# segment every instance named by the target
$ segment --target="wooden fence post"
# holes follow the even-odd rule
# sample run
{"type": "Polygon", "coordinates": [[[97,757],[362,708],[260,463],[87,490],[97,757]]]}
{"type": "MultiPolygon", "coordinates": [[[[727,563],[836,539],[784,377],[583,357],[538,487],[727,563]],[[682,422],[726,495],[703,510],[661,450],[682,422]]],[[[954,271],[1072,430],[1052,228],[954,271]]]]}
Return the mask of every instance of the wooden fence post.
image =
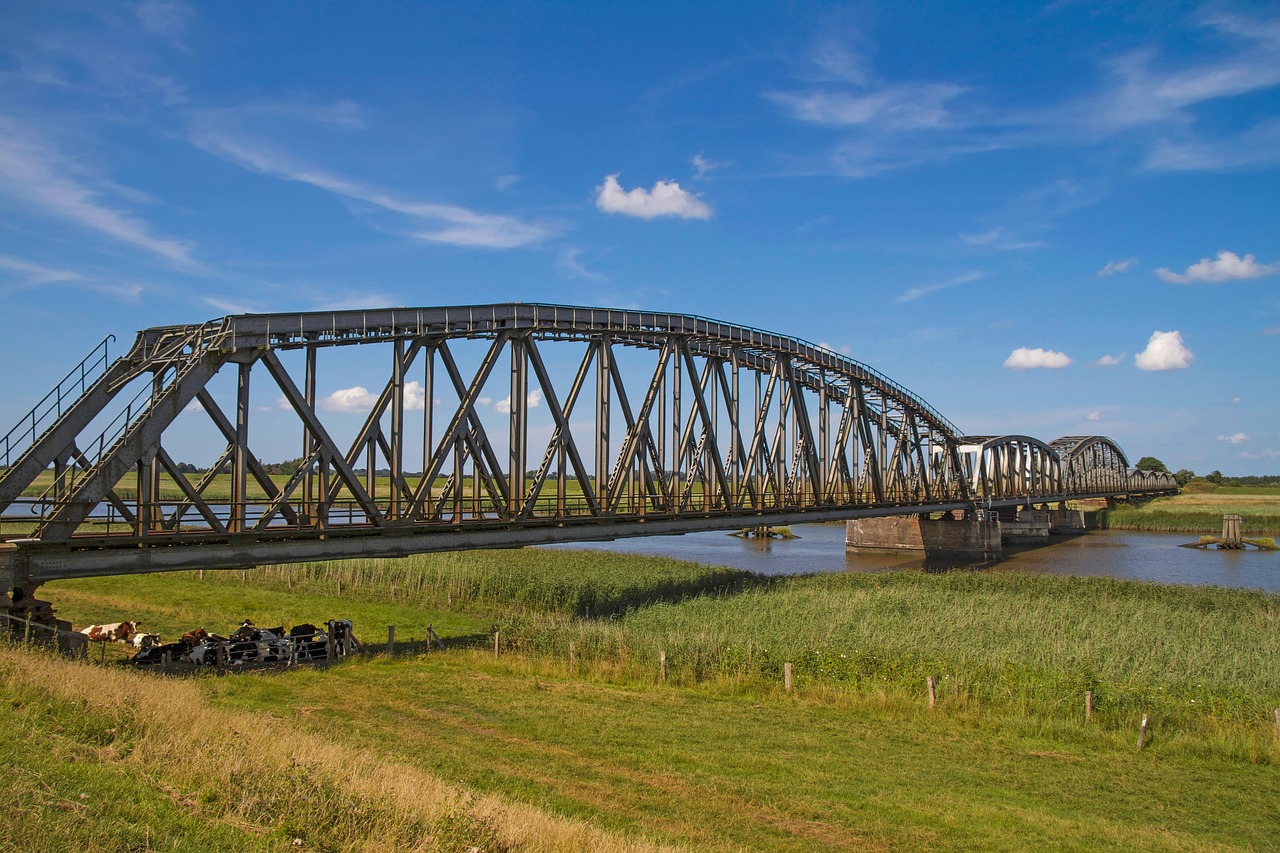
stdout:
{"type": "Polygon", "coordinates": [[[576,673],[576,650],[574,641],[570,641],[568,646],[569,664],[569,669],[571,674],[576,673]]]}
{"type": "Polygon", "coordinates": [[[1093,701],[1093,691],[1086,691],[1085,696],[1085,721],[1090,722],[1092,717],[1094,708],[1093,701]]]}
{"type": "Polygon", "coordinates": [[[396,629],[394,625],[388,625],[387,654],[392,655],[394,654],[395,634],[396,629]]]}
{"type": "Polygon", "coordinates": [[[793,685],[792,674],[792,663],[786,662],[784,665],[784,687],[786,692],[791,693],[793,685]]]}
{"type": "Polygon", "coordinates": [[[494,635],[494,644],[493,646],[495,659],[499,656],[500,631],[495,630],[494,635]]]}
{"type": "Polygon", "coordinates": [[[665,683],[667,679],[667,667],[666,654],[665,650],[660,650],[659,654],[660,674],[660,680],[665,683]]]}
{"type": "Polygon", "coordinates": [[[930,708],[934,708],[936,703],[936,681],[935,676],[929,675],[927,678],[928,700],[928,705],[930,708]]]}
{"type": "Polygon", "coordinates": [[[334,635],[335,628],[335,624],[334,620],[329,620],[326,624],[327,631],[326,634],[326,661],[334,661],[336,654],[336,643],[334,635]]]}
{"type": "Polygon", "coordinates": [[[1144,749],[1148,722],[1148,717],[1145,713],[1142,718],[1139,730],[1137,744],[1137,750],[1140,751],[1144,749]]]}
{"type": "Polygon", "coordinates": [[[1276,731],[1277,739],[1280,739],[1280,708],[1276,708],[1275,713],[1276,731]]]}

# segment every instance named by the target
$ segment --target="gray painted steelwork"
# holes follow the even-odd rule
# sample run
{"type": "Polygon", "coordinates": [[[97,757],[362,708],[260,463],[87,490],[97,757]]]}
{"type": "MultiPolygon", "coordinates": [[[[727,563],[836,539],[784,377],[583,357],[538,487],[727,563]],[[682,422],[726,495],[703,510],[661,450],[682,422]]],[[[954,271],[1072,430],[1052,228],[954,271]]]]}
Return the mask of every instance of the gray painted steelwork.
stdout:
{"type": "Polygon", "coordinates": [[[1075,437],[1047,444],[1028,436],[966,437],[921,399],[864,364],[790,336],[679,314],[514,303],[498,305],[230,316],[203,324],[143,330],[128,353],[80,382],[83,394],[42,423],[34,412],[10,434],[32,438],[0,476],[0,514],[52,466],[52,484],[33,503],[40,512],[34,532],[0,535],[0,564],[15,585],[66,577],[313,560],[609,538],[1108,496],[1175,492],[1171,478],[1130,475],[1124,454],[1109,438],[1075,437]],[[334,420],[317,399],[318,353],[329,348],[381,344],[387,358],[368,413],[352,441],[338,444],[334,420]],[[296,419],[302,463],[281,486],[252,451],[254,415],[249,388],[264,380],[296,419]],[[195,406],[225,443],[214,466],[189,478],[165,449],[167,430],[195,406]],[[223,369],[235,373],[235,398],[219,403],[209,383],[223,369]],[[217,475],[230,473],[231,500],[210,499],[217,475]],[[302,377],[295,377],[280,357],[302,350],[302,377]],[[531,429],[529,410],[545,406],[546,424],[531,429]],[[471,346],[483,353],[469,370],[459,352],[471,346]],[[181,497],[162,496],[162,477],[168,477],[181,497]],[[435,411],[436,394],[457,400],[435,411]],[[495,430],[496,411],[506,418],[506,430],[495,430]],[[492,396],[509,392],[497,408],[492,396]]]}

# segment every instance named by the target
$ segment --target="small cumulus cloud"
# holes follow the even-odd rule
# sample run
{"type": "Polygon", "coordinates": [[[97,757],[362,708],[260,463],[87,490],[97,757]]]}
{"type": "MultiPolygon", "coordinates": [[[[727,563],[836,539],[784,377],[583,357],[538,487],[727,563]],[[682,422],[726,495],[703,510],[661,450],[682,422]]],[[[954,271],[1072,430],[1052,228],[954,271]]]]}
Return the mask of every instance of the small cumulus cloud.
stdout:
{"type": "Polygon", "coordinates": [[[584,254],[580,248],[570,246],[565,248],[555,260],[553,265],[556,271],[565,277],[589,280],[605,280],[606,276],[597,272],[589,270],[579,258],[584,254]]]}
{"type": "Polygon", "coordinates": [[[509,174],[495,177],[494,182],[496,190],[507,190],[519,180],[520,176],[509,174]]]}
{"type": "Polygon", "coordinates": [[[1100,277],[1105,277],[1125,272],[1132,268],[1137,262],[1137,258],[1129,258],[1121,261],[1110,261],[1096,273],[1100,277]]]}
{"type": "Polygon", "coordinates": [[[1273,458],[1280,457],[1280,450],[1268,448],[1263,451],[1263,455],[1269,458],[1273,458]]]}
{"type": "MultiPolygon", "coordinates": [[[[379,397],[363,386],[358,385],[354,387],[336,390],[320,401],[319,407],[329,411],[344,412],[366,412],[372,409],[379,397]]],[[[418,381],[409,381],[404,388],[404,405],[406,411],[421,411],[425,404],[425,389],[418,381]]]]}
{"type": "Polygon", "coordinates": [[[851,346],[848,344],[834,345],[826,341],[820,341],[817,345],[820,349],[824,349],[830,351],[839,353],[847,356],[851,354],[852,350],[851,346]]]}
{"type": "Polygon", "coordinates": [[[1280,264],[1259,264],[1253,254],[1247,254],[1242,258],[1231,251],[1220,251],[1215,259],[1203,258],[1198,262],[1188,267],[1184,273],[1176,273],[1164,266],[1156,270],[1156,275],[1166,281],[1176,283],[1207,282],[1215,283],[1228,281],[1254,279],[1280,273],[1280,264]]]}
{"type": "Polygon", "coordinates": [[[618,174],[606,176],[604,183],[597,188],[596,205],[601,211],[648,219],[664,216],[674,216],[685,219],[710,219],[713,210],[696,195],[685,190],[675,181],[657,181],[649,191],[640,186],[628,191],[622,189],[617,179],[618,174]]]}
{"type": "Polygon", "coordinates": [[[1219,435],[1217,438],[1218,441],[1233,444],[1241,444],[1249,441],[1249,435],[1243,432],[1238,432],[1230,435],[1219,435]]]}
{"type": "Polygon", "coordinates": [[[1280,326],[1267,327],[1269,328],[1264,329],[1264,335],[1273,336],[1280,336],[1280,326]]]}
{"type": "Polygon", "coordinates": [[[1021,347],[1014,350],[1004,362],[1004,367],[1016,370],[1039,369],[1060,369],[1071,365],[1071,360],[1065,353],[1041,348],[1033,348],[1021,347]]]}
{"type": "Polygon", "coordinates": [[[1094,410],[1087,413],[1086,418],[1088,421],[1095,422],[1102,420],[1102,412],[1094,410]]]}
{"type": "Polygon", "coordinates": [[[1107,367],[1112,367],[1117,366],[1123,362],[1127,356],[1127,351],[1116,355],[1107,354],[1102,356],[1094,362],[1094,366],[1107,367]]]}
{"type": "Polygon", "coordinates": [[[346,412],[357,412],[371,410],[377,398],[363,386],[355,386],[350,388],[336,390],[323,399],[320,403],[321,408],[329,411],[346,412]]]}
{"type": "MultiPolygon", "coordinates": [[[[534,389],[527,394],[526,399],[526,407],[530,409],[539,408],[541,404],[543,395],[541,389],[534,389]]],[[[509,394],[508,396],[494,404],[494,408],[498,413],[507,414],[511,413],[511,398],[509,394]]]]}
{"type": "Polygon", "coordinates": [[[1193,352],[1185,346],[1179,331],[1156,331],[1151,334],[1147,347],[1135,356],[1135,364],[1139,369],[1147,371],[1162,371],[1189,368],[1194,357],[1193,352]]]}
{"type": "Polygon", "coordinates": [[[1233,397],[1229,402],[1233,405],[1237,405],[1242,402],[1242,398],[1238,395],[1233,397]]]}

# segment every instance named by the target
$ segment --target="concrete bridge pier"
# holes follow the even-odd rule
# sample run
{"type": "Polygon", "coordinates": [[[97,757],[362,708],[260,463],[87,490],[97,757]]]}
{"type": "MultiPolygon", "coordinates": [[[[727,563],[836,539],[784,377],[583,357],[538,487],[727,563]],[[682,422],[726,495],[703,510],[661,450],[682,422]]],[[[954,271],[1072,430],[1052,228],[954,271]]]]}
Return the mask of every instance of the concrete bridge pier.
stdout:
{"type": "Polygon", "coordinates": [[[937,520],[918,514],[856,519],[846,522],[846,549],[855,553],[878,553],[913,552],[922,553],[927,559],[983,561],[1000,558],[1001,552],[1000,522],[968,516],[959,519],[950,513],[945,513],[937,520]]]}

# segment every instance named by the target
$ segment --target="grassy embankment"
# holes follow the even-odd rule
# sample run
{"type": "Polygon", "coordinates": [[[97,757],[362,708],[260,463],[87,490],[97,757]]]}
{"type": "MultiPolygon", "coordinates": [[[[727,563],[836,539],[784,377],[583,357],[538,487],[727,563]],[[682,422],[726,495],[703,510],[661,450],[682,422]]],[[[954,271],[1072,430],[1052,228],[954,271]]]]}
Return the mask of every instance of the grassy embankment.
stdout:
{"type": "Polygon", "coordinates": [[[670,561],[585,552],[525,550],[280,568],[239,573],[84,580],[48,586],[64,615],[79,623],[135,615],[151,628],[230,627],[248,615],[260,624],[352,616],[364,640],[376,643],[394,623],[402,640],[430,621],[454,645],[447,654],[362,659],[324,670],[174,683],[121,673],[115,693],[144,691],[141,703],[78,698],[100,673],[41,663],[38,690],[5,669],[6,712],[0,742],[36,766],[23,792],[68,806],[52,813],[73,848],[90,838],[120,838],[132,817],[97,797],[75,804],[82,774],[146,781],[142,798],[169,840],[198,830],[202,849],[233,849],[246,837],[269,850],[303,827],[309,849],[359,849],[350,832],[259,783],[264,774],[280,785],[304,778],[307,803],[355,785],[356,814],[391,841],[428,836],[449,813],[472,837],[487,832],[536,850],[556,846],[510,815],[553,813],[590,821],[610,844],[641,836],[705,849],[940,848],[1020,849],[1052,842],[1067,848],[1185,849],[1266,847],[1280,830],[1280,754],[1270,709],[1280,704],[1280,598],[1254,592],[1008,575],[896,573],[775,580],[670,561]],[[444,778],[457,785],[427,804],[398,805],[394,821],[366,793],[383,774],[403,775],[434,791],[444,778]],[[322,745],[359,760],[349,772],[309,756],[322,745]],[[930,712],[922,699],[925,674],[940,676],[939,706],[930,712]],[[795,665],[796,693],[783,693],[778,672],[787,660],[795,665]],[[1140,714],[1150,715],[1150,745],[1134,752],[1140,714]],[[1082,704],[1084,690],[1094,690],[1098,714],[1085,725],[1082,704]],[[66,722],[84,710],[107,715],[88,727],[66,722]],[[658,683],[657,650],[668,653],[668,682],[658,683]],[[504,655],[493,659],[490,629],[500,627],[504,655]],[[483,806],[451,807],[469,789],[483,806]],[[569,672],[568,642],[575,643],[577,670],[569,672]],[[227,732],[251,733],[238,750],[227,732]]]}
{"type": "Polygon", "coordinates": [[[1208,487],[1202,490],[1187,491],[1175,496],[1158,498],[1139,506],[1124,506],[1100,513],[1101,526],[1116,529],[1157,532],[1175,532],[1220,535],[1222,528],[1222,515],[1233,514],[1242,516],[1245,536],[1280,536],[1280,487],[1208,487]]]}

